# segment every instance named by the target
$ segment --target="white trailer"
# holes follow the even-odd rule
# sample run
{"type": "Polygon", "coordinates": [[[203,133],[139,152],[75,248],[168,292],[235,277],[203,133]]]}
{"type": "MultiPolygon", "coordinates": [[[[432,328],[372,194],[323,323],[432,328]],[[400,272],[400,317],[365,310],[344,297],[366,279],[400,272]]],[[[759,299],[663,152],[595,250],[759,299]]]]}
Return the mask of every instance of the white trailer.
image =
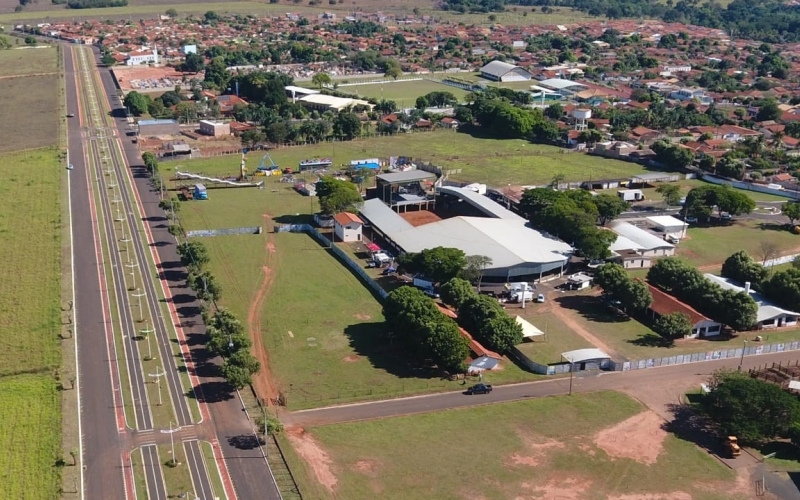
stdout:
{"type": "Polygon", "coordinates": [[[645,195],[643,193],[640,189],[626,189],[624,190],[618,190],[617,192],[618,196],[624,200],[629,202],[642,201],[645,199],[645,195]]]}

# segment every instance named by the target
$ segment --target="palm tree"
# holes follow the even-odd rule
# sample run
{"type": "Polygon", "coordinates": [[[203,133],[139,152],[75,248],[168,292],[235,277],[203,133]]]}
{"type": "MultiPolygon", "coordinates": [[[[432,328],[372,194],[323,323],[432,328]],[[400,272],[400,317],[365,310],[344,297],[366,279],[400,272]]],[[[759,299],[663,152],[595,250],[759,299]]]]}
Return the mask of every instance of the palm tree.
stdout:
{"type": "Polygon", "coordinates": [[[319,72],[314,75],[311,80],[314,85],[321,89],[324,86],[328,86],[332,84],[332,79],[329,74],[323,72],[319,72]]]}

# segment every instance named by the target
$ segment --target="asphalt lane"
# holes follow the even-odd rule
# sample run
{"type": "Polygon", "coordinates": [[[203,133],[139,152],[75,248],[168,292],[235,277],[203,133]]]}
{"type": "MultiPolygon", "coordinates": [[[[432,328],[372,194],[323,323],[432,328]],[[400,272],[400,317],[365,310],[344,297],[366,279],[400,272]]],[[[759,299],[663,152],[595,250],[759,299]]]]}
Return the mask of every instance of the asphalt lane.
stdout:
{"type": "MultiPolygon", "coordinates": [[[[282,419],[286,425],[305,427],[416,414],[495,403],[568,394],[570,390],[570,378],[554,379],[495,387],[491,393],[484,395],[467,395],[461,392],[451,392],[420,396],[299,411],[284,415],[282,419]]],[[[627,388],[655,386],[669,380],[704,377],[721,368],[736,369],[739,364],[739,359],[727,359],[623,372],[581,372],[574,377],[572,383],[572,393],[594,392],[602,390],[623,390],[627,388]]],[[[800,351],[775,354],[750,356],[744,358],[743,369],[755,368],[766,363],[796,361],[800,356],[800,351]]]]}
{"type": "MultiPolygon", "coordinates": [[[[106,340],[106,321],[102,306],[103,302],[95,243],[94,218],[90,205],[91,187],[87,178],[81,129],[77,117],[68,120],[68,136],[69,160],[75,167],[71,172],[72,222],[72,235],[76,300],[75,301],[74,330],[78,347],[81,391],[80,416],[82,424],[83,460],[85,471],[84,492],[87,498],[126,498],[119,451],[121,444],[117,423],[117,410],[113,398],[114,390],[110,375],[110,364],[118,362],[111,357],[106,340]]],[[[79,105],[72,51],[69,46],[63,46],[64,54],[67,111],[77,113],[79,105]]]]}
{"type": "Polygon", "coordinates": [[[155,445],[147,445],[140,448],[143,460],[143,467],[145,474],[145,478],[148,497],[148,500],[165,500],[168,498],[164,479],[159,458],[158,450],[155,445]]]}
{"type": "MultiPolygon", "coordinates": [[[[130,129],[120,100],[116,97],[117,89],[109,70],[100,67],[100,76],[112,107],[112,113],[144,212],[145,223],[151,233],[154,245],[161,261],[160,278],[167,282],[177,314],[195,365],[195,374],[201,383],[194,389],[197,398],[207,405],[210,420],[214,425],[220,446],[238,497],[242,499],[277,500],[281,498],[266,459],[257,443],[256,436],[239,400],[219,373],[221,358],[209,356],[205,348],[206,337],[199,304],[192,291],[186,287],[186,271],[181,265],[175,238],[168,232],[168,222],[163,211],[158,205],[160,200],[159,193],[153,189],[136,145],[127,134],[130,129]]],[[[99,55],[95,52],[96,61],[99,55]]]]}
{"type": "Polygon", "coordinates": [[[201,449],[197,440],[183,441],[183,444],[195,491],[195,495],[198,500],[214,500],[215,497],[201,449]]]}

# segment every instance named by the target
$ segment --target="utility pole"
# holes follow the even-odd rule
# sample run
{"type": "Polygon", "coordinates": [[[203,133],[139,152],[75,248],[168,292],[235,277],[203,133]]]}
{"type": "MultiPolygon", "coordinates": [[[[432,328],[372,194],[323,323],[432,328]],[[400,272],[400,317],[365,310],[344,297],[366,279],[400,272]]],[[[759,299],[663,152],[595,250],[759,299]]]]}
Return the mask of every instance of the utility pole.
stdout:
{"type": "Polygon", "coordinates": [[[147,295],[143,291],[132,295],[138,299],[138,308],[140,313],[140,317],[138,321],[140,322],[144,321],[141,300],[142,296],[143,297],[147,295]]]}
{"type": "MultiPolygon", "coordinates": [[[[158,406],[162,406],[162,399],[161,382],[160,384],[161,377],[165,375],[165,370],[164,372],[159,365],[155,374],[148,374],[148,376],[155,378],[157,382],[158,386],[158,406]]],[[[174,455],[173,458],[174,460],[174,455]]]]}
{"type": "Polygon", "coordinates": [[[148,355],[147,360],[153,360],[151,349],[150,334],[154,333],[154,330],[150,329],[149,320],[148,320],[147,324],[147,328],[140,330],[140,333],[146,337],[148,348],[148,355]]]}

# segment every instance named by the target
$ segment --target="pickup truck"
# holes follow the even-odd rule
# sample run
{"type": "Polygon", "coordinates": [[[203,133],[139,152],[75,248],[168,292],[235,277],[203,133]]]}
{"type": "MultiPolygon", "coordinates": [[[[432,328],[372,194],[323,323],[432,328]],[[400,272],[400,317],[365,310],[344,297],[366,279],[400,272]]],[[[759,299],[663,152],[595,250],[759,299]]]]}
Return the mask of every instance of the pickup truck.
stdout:
{"type": "Polygon", "coordinates": [[[487,394],[492,392],[492,385],[480,383],[475,385],[468,388],[467,393],[471,395],[474,394],[487,394]]]}

